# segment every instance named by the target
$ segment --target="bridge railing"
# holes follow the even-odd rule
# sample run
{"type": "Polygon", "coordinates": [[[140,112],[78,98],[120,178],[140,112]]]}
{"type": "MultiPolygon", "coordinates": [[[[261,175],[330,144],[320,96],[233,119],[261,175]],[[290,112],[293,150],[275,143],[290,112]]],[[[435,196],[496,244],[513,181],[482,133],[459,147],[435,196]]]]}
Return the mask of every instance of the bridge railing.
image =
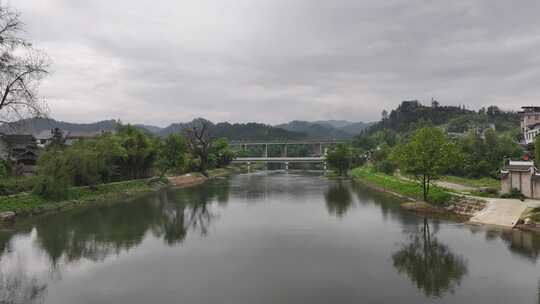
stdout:
{"type": "Polygon", "coordinates": [[[331,144],[344,143],[350,141],[346,139],[324,138],[306,138],[302,139],[240,139],[230,140],[229,143],[231,145],[256,144],[320,144],[318,143],[327,144],[331,144]]]}

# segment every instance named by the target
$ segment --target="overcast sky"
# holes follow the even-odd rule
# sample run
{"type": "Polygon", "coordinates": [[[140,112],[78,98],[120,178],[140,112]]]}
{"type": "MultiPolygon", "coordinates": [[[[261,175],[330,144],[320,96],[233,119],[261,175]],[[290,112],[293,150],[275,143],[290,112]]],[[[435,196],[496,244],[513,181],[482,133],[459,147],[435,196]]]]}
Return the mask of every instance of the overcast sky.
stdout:
{"type": "Polygon", "coordinates": [[[53,60],[53,74],[42,83],[41,93],[49,102],[52,117],[63,120],[85,122],[113,118],[129,122],[164,125],[201,116],[215,121],[280,123],[291,120],[345,119],[355,121],[377,121],[383,109],[393,109],[403,100],[417,99],[427,103],[433,96],[443,104],[462,105],[475,109],[485,105],[495,104],[505,109],[518,109],[521,104],[540,104],[540,1],[476,0],[431,1],[427,0],[93,0],[10,0],[10,5],[19,10],[26,25],[26,34],[38,48],[44,49],[53,60]]]}

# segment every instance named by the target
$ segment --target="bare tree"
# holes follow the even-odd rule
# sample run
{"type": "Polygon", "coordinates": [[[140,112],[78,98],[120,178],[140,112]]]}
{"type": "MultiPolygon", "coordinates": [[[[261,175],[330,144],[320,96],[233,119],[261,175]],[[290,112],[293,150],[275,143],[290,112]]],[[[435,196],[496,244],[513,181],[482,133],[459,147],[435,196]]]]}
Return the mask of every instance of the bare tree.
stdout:
{"type": "Polygon", "coordinates": [[[38,97],[38,89],[40,82],[48,73],[48,69],[50,64],[47,56],[42,52],[34,48],[29,41],[21,37],[24,25],[20,19],[20,14],[8,6],[0,2],[0,123],[7,123],[29,117],[40,116],[46,112],[46,103],[38,97]]]}
{"type": "Polygon", "coordinates": [[[198,171],[207,176],[208,163],[209,155],[211,151],[212,147],[213,141],[212,137],[210,133],[210,128],[213,124],[209,121],[201,118],[194,120],[186,125],[182,128],[183,134],[185,138],[188,149],[192,155],[199,159],[199,166],[198,171]]]}

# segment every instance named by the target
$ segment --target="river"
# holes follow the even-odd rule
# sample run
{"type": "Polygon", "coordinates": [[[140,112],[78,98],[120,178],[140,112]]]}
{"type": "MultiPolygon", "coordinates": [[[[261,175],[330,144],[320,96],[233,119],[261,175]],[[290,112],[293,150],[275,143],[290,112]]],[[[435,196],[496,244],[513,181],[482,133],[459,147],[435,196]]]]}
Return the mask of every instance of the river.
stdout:
{"type": "Polygon", "coordinates": [[[122,303],[449,303],[540,303],[539,235],[514,231],[497,231],[442,219],[425,219],[399,209],[399,200],[351,181],[330,180],[318,174],[273,172],[260,172],[213,180],[193,188],[164,191],[126,202],[112,202],[21,221],[14,227],[0,231],[0,303],[46,303],[57,304],[122,303]]]}

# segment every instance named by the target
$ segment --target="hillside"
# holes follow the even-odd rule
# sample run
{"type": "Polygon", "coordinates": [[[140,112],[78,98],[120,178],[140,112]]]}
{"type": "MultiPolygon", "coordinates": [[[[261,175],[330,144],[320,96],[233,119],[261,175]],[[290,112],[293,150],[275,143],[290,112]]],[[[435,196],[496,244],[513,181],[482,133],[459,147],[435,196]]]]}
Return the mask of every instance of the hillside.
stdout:
{"type": "MultiPolygon", "coordinates": [[[[235,123],[233,124],[226,122],[216,124],[212,124],[210,128],[210,133],[215,137],[225,137],[229,139],[273,139],[277,138],[284,139],[293,139],[306,137],[306,133],[288,131],[283,129],[259,123],[235,123]]],[[[160,136],[166,136],[173,133],[181,132],[182,128],[187,124],[184,123],[176,123],[162,129],[158,132],[156,134],[160,136]]]]}
{"type": "Polygon", "coordinates": [[[116,120],[105,120],[93,123],[82,124],[59,121],[48,118],[35,118],[31,119],[26,119],[6,125],[0,126],[0,132],[5,133],[28,133],[36,135],[42,131],[57,128],[73,132],[91,132],[108,131],[113,130],[117,127],[118,123],[116,120]]]}
{"type": "MultiPolygon", "coordinates": [[[[361,132],[371,124],[360,122],[356,123],[340,120],[331,120],[327,121],[310,122],[304,121],[295,121],[285,124],[274,126],[258,123],[233,123],[223,122],[211,125],[211,131],[214,137],[226,137],[230,139],[273,139],[278,138],[282,139],[315,138],[325,138],[348,139],[361,132]]],[[[0,132],[7,133],[30,133],[36,135],[45,130],[56,128],[73,132],[93,132],[114,130],[117,126],[119,122],[115,120],[105,120],[93,123],[75,123],[60,121],[49,118],[35,118],[33,119],[27,119],[5,126],[0,126],[0,132]]],[[[143,124],[135,124],[134,126],[144,130],[150,134],[158,135],[163,137],[173,133],[181,132],[186,123],[174,123],[164,128],[143,124]]]]}
{"type": "Polygon", "coordinates": [[[355,123],[351,123],[342,127],[340,127],[340,130],[355,136],[359,134],[374,124],[376,123],[372,122],[366,123],[364,122],[359,122],[355,123]]]}
{"type": "Polygon", "coordinates": [[[359,134],[371,124],[361,122],[353,123],[348,121],[340,120],[316,121],[317,122],[300,121],[296,120],[285,124],[282,124],[275,126],[293,132],[301,132],[307,134],[308,137],[315,138],[328,138],[347,139],[359,134]]]}
{"type": "Polygon", "coordinates": [[[492,106],[475,111],[453,106],[442,106],[437,103],[430,106],[423,105],[414,99],[413,101],[404,101],[395,109],[388,114],[380,121],[368,128],[367,133],[374,133],[385,129],[393,131],[397,133],[404,133],[415,129],[421,124],[429,123],[433,125],[444,127],[448,132],[463,133],[474,128],[483,129],[490,127],[495,127],[496,132],[506,132],[515,131],[519,126],[520,119],[518,113],[504,111],[495,106],[492,106]]]}

